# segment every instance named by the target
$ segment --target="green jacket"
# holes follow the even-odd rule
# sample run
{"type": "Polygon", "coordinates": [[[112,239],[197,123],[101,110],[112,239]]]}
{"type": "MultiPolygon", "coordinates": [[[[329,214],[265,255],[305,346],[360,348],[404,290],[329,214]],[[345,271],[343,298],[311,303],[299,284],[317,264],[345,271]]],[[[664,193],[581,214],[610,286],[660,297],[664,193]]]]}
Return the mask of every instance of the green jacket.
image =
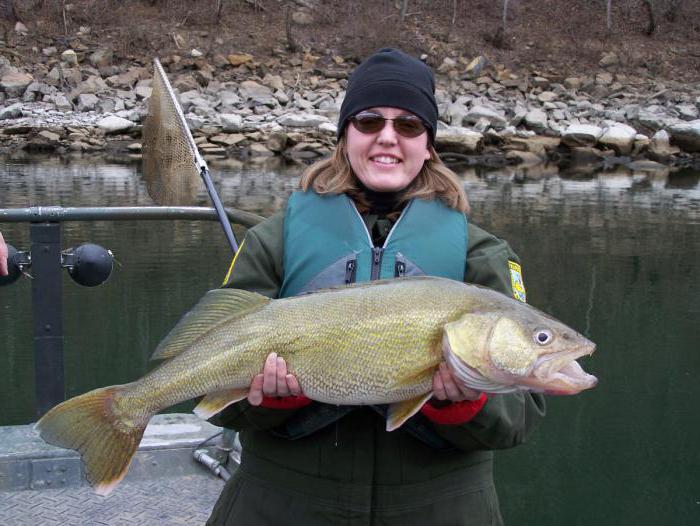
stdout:
{"type": "MultiPolygon", "coordinates": [[[[516,393],[491,396],[483,408],[470,422],[459,425],[434,424],[421,414],[412,417],[433,428],[449,447],[438,450],[401,429],[388,433],[383,418],[370,408],[357,408],[336,422],[310,435],[293,440],[287,438],[284,425],[299,411],[334,411],[335,407],[315,402],[301,409],[273,409],[250,406],[245,400],[231,406],[211,420],[216,424],[239,430],[243,451],[241,466],[224,490],[209,520],[208,525],[357,524],[431,524],[501,524],[501,519],[492,477],[492,450],[513,447],[523,442],[544,415],[544,398],[538,394],[516,393]]],[[[273,298],[278,296],[283,274],[283,247],[284,213],[279,212],[248,231],[236,259],[227,286],[251,290],[273,298]]],[[[490,287],[508,294],[513,294],[509,261],[518,264],[518,259],[507,243],[469,223],[466,281],[490,287]]],[[[376,216],[365,216],[370,231],[376,216]]]]}

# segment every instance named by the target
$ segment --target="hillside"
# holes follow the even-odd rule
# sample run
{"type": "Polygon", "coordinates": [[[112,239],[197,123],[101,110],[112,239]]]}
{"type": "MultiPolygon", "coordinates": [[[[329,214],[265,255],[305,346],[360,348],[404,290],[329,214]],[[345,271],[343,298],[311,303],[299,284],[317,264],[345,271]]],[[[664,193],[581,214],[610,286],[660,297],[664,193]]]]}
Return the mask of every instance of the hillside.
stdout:
{"type": "Polygon", "coordinates": [[[356,61],[379,47],[396,46],[413,53],[427,55],[426,60],[437,68],[446,57],[467,62],[480,54],[493,64],[500,64],[514,71],[533,70],[564,76],[590,74],[598,70],[601,58],[608,52],[616,53],[619,63],[613,65],[615,71],[649,78],[697,82],[700,78],[700,3],[696,0],[612,0],[612,32],[607,31],[605,0],[509,0],[505,23],[506,31],[502,32],[503,0],[361,0],[357,1],[325,0],[112,0],[63,2],[56,0],[14,0],[14,15],[27,27],[27,33],[17,33],[11,14],[2,24],[4,46],[0,45],[0,53],[15,60],[37,61],[42,49],[51,46],[74,49],[104,47],[113,49],[115,62],[147,62],[153,57],[199,49],[208,59],[217,54],[250,53],[260,62],[285,56],[293,43],[301,52],[356,61]],[[648,3],[653,4],[654,30],[650,36],[648,3]]]}

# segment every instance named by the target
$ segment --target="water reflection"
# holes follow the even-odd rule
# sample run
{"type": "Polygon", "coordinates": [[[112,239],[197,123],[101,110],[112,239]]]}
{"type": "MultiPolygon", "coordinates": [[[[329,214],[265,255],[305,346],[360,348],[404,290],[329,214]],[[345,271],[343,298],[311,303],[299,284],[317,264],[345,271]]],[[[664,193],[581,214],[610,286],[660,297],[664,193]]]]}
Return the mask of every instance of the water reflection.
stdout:
{"type": "MultiPolygon", "coordinates": [[[[522,258],[529,301],[584,332],[599,345],[597,353],[582,365],[602,380],[597,389],[574,398],[550,399],[548,419],[528,445],[497,456],[497,478],[507,524],[700,524],[697,489],[700,485],[700,432],[696,404],[700,397],[697,319],[700,313],[696,265],[700,254],[700,173],[687,170],[618,169],[602,172],[561,172],[554,166],[491,170],[456,166],[472,203],[472,220],[508,240],[522,258]]],[[[107,284],[94,290],[80,288],[64,277],[66,377],[69,396],[94,387],[129,381],[148,369],[151,350],[175,322],[206,290],[217,286],[227,270],[231,255],[217,223],[177,222],[68,223],[64,228],[64,247],[90,240],[113,249],[122,266],[107,284]]],[[[0,172],[0,207],[24,207],[33,205],[92,206],[152,205],[139,175],[139,165],[67,163],[46,159],[25,163],[9,161],[0,172]]],[[[0,405],[0,424],[29,422],[33,417],[33,362],[31,340],[30,282],[26,279],[0,290],[0,399],[13,402],[0,405]]],[[[209,169],[226,205],[266,215],[282,207],[289,193],[297,186],[301,167],[262,163],[246,167],[237,162],[211,163],[209,169]]],[[[26,225],[1,224],[5,238],[23,249],[29,245],[26,225]]],[[[201,206],[209,203],[203,188],[196,198],[201,206]]]]}

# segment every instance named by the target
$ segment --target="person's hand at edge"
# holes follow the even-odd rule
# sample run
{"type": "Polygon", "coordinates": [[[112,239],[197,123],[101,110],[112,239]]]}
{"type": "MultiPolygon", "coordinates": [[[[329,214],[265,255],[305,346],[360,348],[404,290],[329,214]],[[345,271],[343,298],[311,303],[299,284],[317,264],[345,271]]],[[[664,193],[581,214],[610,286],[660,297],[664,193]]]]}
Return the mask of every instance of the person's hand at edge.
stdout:
{"type": "Polygon", "coordinates": [[[8,249],[1,232],[0,233],[0,276],[8,275],[8,266],[7,262],[8,254],[8,249]]]}

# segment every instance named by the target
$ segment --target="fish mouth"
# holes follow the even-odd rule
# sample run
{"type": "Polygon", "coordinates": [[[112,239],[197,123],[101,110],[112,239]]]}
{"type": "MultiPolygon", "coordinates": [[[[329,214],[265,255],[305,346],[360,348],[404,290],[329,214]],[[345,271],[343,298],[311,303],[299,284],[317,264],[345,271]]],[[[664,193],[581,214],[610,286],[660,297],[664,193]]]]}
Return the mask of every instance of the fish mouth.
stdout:
{"type": "Polygon", "coordinates": [[[573,395],[595,386],[598,381],[596,377],[585,372],[576,359],[593,354],[596,348],[595,344],[583,345],[572,350],[552,353],[538,357],[531,369],[523,376],[514,376],[503,371],[492,368],[487,377],[480,371],[464,362],[451,348],[446,335],[443,339],[443,356],[450,369],[456,377],[463,385],[483,392],[503,394],[521,390],[529,390],[551,395],[573,395]]]}
{"type": "Polygon", "coordinates": [[[598,383],[598,379],[593,375],[586,373],[576,360],[582,357],[591,355],[595,350],[596,346],[592,344],[580,348],[564,352],[548,354],[538,357],[534,365],[531,375],[526,383],[530,386],[547,394],[558,395],[572,395],[593,387],[598,383]]]}

